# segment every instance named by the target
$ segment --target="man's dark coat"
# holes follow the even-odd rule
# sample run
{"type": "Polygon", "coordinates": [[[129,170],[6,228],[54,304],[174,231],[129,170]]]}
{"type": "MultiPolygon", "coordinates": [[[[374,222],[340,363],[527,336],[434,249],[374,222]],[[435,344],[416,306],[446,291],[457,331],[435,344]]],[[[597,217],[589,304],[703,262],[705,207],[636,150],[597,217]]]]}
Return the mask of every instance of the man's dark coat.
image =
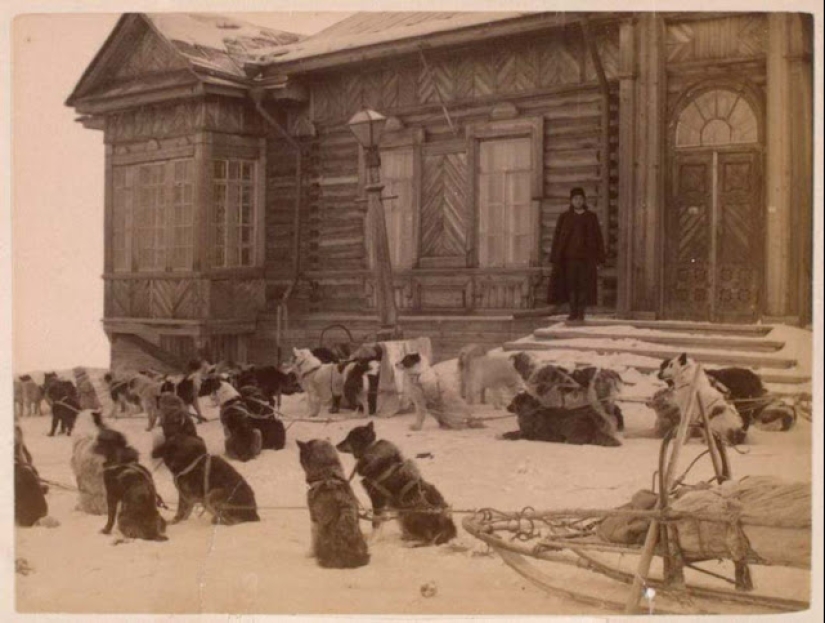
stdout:
{"type": "MultiPolygon", "coordinates": [[[[556,225],[551,249],[550,260],[553,266],[547,303],[554,304],[566,303],[569,299],[569,288],[565,278],[564,261],[564,252],[572,232],[573,206],[560,215],[556,225]]],[[[584,251],[588,259],[587,284],[588,300],[592,305],[597,299],[597,266],[605,263],[605,252],[602,234],[597,215],[591,211],[585,206],[583,214],[585,220],[584,251]]]]}

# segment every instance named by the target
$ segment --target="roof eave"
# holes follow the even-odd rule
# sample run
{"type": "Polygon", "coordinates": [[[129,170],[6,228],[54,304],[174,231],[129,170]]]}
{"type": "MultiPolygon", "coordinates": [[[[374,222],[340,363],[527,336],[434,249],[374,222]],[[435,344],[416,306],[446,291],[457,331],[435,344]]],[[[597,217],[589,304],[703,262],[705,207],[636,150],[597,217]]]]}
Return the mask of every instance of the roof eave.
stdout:
{"type": "Polygon", "coordinates": [[[446,31],[408,37],[305,57],[282,61],[274,60],[263,65],[263,77],[291,75],[327,69],[343,65],[378,60],[384,58],[414,53],[420,50],[446,47],[476,41],[482,33],[485,38],[490,38],[532,33],[550,28],[558,28],[577,23],[587,16],[593,21],[607,21],[619,18],[621,13],[606,13],[590,14],[583,12],[565,13],[547,12],[515,17],[497,22],[473,25],[446,31]]]}

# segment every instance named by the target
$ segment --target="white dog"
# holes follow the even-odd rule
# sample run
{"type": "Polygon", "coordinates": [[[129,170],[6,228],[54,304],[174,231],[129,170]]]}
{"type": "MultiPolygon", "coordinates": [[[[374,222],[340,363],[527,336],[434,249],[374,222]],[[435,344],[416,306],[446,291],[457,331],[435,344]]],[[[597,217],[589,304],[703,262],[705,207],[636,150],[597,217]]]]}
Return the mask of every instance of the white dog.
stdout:
{"type": "Polygon", "coordinates": [[[492,402],[497,409],[502,408],[501,391],[505,390],[510,393],[508,400],[514,395],[523,389],[523,382],[510,357],[504,356],[492,356],[488,354],[479,345],[470,345],[461,349],[458,358],[458,366],[461,379],[462,395],[470,405],[485,402],[486,390],[493,391],[492,402]]]}
{"type": "MultiPolygon", "coordinates": [[[[690,393],[694,388],[697,393],[697,397],[709,421],[710,429],[728,443],[735,445],[744,442],[746,433],[742,419],[737,411],[713,385],[699,364],[683,353],[677,357],[662,362],[657,376],[673,388],[673,398],[684,418],[684,411],[690,401],[690,393]]],[[[694,402],[695,408],[691,415],[693,424],[701,423],[701,415],[698,404],[694,402]]]]}
{"type": "Polygon", "coordinates": [[[343,375],[339,372],[336,364],[330,363],[324,364],[307,349],[301,349],[293,348],[293,360],[292,367],[298,378],[299,383],[306,394],[310,417],[316,417],[319,413],[322,405],[331,402],[334,397],[341,397],[343,390],[343,375]]]}
{"type": "Polygon", "coordinates": [[[457,392],[442,382],[437,373],[419,353],[412,353],[404,356],[395,366],[398,371],[406,376],[405,390],[415,406],[417,418],[411,429],[417,431],[422,429],[425,418],[428,413],[436,419],[440,427],[449,429],[478,428],[484,427],[482,423],[472,418],[469,407],[457,392]]]}

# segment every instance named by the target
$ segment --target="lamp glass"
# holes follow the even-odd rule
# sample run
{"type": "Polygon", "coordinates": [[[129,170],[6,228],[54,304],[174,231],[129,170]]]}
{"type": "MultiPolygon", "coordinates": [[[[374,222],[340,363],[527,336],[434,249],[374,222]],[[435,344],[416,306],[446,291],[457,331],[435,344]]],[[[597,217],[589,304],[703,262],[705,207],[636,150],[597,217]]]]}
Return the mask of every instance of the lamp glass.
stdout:
{"type": "Polygon", "coordinates": [[[374,110],[366,109],[357,113],[349,120],[348,125],[350,129],[360,144],[365,148],[369,148],[378,145],[387,119],[382,115],[374,110]]]}

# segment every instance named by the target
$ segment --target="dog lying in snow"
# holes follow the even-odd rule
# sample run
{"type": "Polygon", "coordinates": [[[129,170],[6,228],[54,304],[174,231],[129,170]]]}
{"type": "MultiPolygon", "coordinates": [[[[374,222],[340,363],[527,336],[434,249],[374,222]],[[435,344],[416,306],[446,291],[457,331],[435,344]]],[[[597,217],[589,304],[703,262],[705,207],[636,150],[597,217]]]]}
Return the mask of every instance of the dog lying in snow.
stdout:
{"type": "Polygon", "coordinates": [[[580,445],[594,445],[612,447],[623,445],[616,434],[615,424],[587,404],[572,409],[555,407],[546,407],[535,397],[527,392],[518,393],[508,407],[508,411],[518,416],[519,430],[506,433],[501,438],[511,440],[522,439],[580,445]]]}
{"type": "Polygon", "coordinates": [[[734,406],[742,418],[745,432],[753,422],[761,430],[780,431],[787,431],[793,426],[796,420],[796,413],[793,407],[780,400],[771,400],[759,376],[754,372],[745,368],[737,367],[728,367],[716,369],[707,369],[706,373],[716,387],[734,406]]]}
{"type": "Polygon", "coordinates": [[[408,381],[405,385],[416,410],[416,421],[410,428],[417,431],[422,429],[425,418],[428,413],[436,419],[440,427],[448,429],[482,428],[484,424],[472,418],[469,407],[457,392],[441,381],[438,374],[419,353],[411,353],[404,356],[395,366],[397,372],[405,375],[408,381]]]}
{"type": "MultiPolygon", "coordinates": [[[[684,354],[662,362],[657,377],[667,383],[670,394],[666,391],[658,395],[657,402],[652,403],[654,410],[660,402],[672,414],[659,416],[657,411],[657,419],[665,421],[673,419],[673,406],[679,409],[679,420],[683,416],[682,411],[689,403],[691,390],[694,386],[697,393],[697,399],[690,424],[696,425],[701,423],[700,404],[708,418],[710,429],[725,442],[734,445],[744,443],[746,436],[746,430],[741,417],[735,408],[726,400],[724,395],[713,385],[709,377],[696,361],[684,354]]],[[[665,425],[657,423],[657,428],[661,428],[665,425]]]]}
{"type": "Polygon", "coordinates": [[[340,452],[352,454],[356,460],[355,470],[362,479],[362,485],[371,499],[373,510],[373,529],[379,528],[383,520],[384,511],[390,509],[401,511],[399,519],[405,539],[416,541],[421,545],[442,544],[454,538],[457,532],[449,512],[447,503],[436,487],[423,479],[412,459],[405,460],[396,446],[389,441],[376,439],[373,423],[367,425],[354,428],[336,447],[340,452]]]}
{"type": "Polygon", "coordinates": [[[520,352],[510,356],[514,367],[525,383],[525,390],[545,407],[553,409],[576,409],[588,406],[608,421],[613,423],[616,430],[621,431],[625,428],[623,414],[617,402],[623,382],[619,374],[613,370],[591,366],[570,370],[554,364],[541,362],[528,353],[520,352]]]}
{"type": "Polygon", "coordinates": [[[315,439],[305,442],[298,440],[300,464],[304,470],[309,489],[307,493],[307,503],[309,510],[312,530],[310,556],[315,557],[320,567],[327,568],[356,568],[368,564],[370,558],[367,545],[359,526],[358,501],[344,474],[342,465],[335,449],[329,441],[315,439]]]}
{"type": "Polygon", "coordinates": [[[461,382],[461,395],[470,405],[486,402],[486,391],[491,390],[494,394],[493,405],[497,408],[502,408],[499,391],[504,390],[513,395],[519,392],[523,386],[523,381],[515,368],[511,357],[497,356],[490,356],[480,345],[468,345],[461,349],[458,358],[458,365],[461,382]]]}

